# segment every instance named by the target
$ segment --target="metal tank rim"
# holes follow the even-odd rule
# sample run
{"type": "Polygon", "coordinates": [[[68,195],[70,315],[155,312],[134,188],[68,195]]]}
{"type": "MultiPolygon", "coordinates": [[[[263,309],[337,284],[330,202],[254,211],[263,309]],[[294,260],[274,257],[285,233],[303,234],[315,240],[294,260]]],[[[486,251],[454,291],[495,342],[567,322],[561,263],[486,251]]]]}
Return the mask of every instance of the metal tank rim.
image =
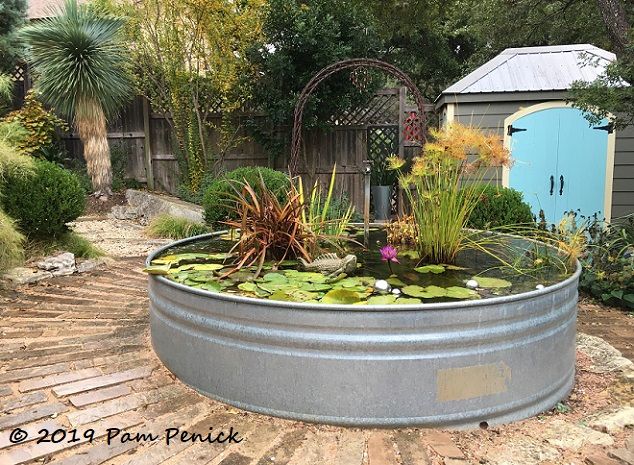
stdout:
{"type": "MultiPolygon", "coordinates": [[[[436,310],[444,310],[459,306],[465,308],[474,308],[496,304],[514,303],[551,293],[568,286],[579,278],[583,267],[577,259],[575,272],[564,280],[540,289],[511,295],[473,300],[460,300],[452,302],[412,304],[370,305],[364,305],[361,311],[378,312],[388,311],[436,310]]],[[[151,275],[151,278],[157,279],[161,283],[191,294],[223,300],[230,302],[245,304],[256,303],[260,305],[297,310],[305,309],[316,310],[322,310],[353,311],[360,314],[359,306],[340,304],[332,304],[274,301],[219,292],[213,292],[184,285],[168,279],[160,275],[151,275]]],[[[145,262],[145,266],[149,266],[154,259],[159,255],[171,248],[202,240],[212,239],[228,232],[224,230],[191,237],[175,241],[153,250],[149,254],[145,262]]],[[[503,233],[492,233],[521,239],[527,241],[533,241],[530,239],[503,233]]],[[[380,227],[382,223],[375,223],[374,226],[380,227]]]]}

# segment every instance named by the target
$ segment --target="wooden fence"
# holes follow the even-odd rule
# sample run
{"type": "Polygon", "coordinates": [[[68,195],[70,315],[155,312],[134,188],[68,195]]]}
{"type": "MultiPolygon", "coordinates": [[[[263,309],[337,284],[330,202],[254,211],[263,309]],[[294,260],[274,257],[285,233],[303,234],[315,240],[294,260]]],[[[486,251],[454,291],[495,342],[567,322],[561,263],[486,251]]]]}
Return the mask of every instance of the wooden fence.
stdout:
{"type": "MultiPolygon", "coordinates": [[[[404,156],[410,156],[418,150],[418,144],[408,136],[418,111],[407,101],[407,91],[405,87],[381,89],[367,104],[330,117],[328,129],[307,131],[305,135],[305,155],[300,172],[309,186],[316,180],[327,182],[335,162],[338,168],[337,192],[347,196],[359,210],[363,203],[363,169],[365,160],[376,160],[394,153],[404,156]]],[[[144,98],[136,97],[117,119],[109,125],[108,136],[111,147],[124,152],[126,157],[126,176],[147,185],[151,189],[175,194],[180,182],[178,162],[174,152],[170,125],[163,115],[153,112],[144,98]]],[[[238,144],[227,151],[221,163],[221,169],[229,170],[242,166],[266,166],[281,170],[286,170],[288,156],[287,152],[272,160],[263,148],[248,135],[245,128],[238,126],[238,144]]],[[[16,104],[20,103],[30,83],[26,69],[17,69],[14,78],[16,85],[16,104]]],[[[73,156],[82,157],[83,148],[77,134],[72,133],[63,136],[66,147],[73,156]]],[[[213,152],[218,142],[219,132],[212,129],[209,142],[213,152]]],[[[213,113],[208,121],[213,125],[221,125],[222,115],[213,113]]],[[[282,135],[287,135],[290,144],[290,128],[280,128],[282,135]]],[[[432,111],[433,105],[427,105],[426,112],[432,111]]]]}

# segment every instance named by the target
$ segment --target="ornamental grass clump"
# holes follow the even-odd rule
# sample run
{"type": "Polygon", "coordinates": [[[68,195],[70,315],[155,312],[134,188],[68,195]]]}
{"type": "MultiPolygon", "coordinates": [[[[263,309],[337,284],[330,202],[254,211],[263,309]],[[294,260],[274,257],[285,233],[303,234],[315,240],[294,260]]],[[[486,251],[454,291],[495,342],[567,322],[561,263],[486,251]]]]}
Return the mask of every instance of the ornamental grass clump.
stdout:
{"type": "Polygon", "coordinates": [[[400,183],[407,198],[416,229],[416,246],[422,261],[433,263],[453,263],[458,253],[466,248],[474,246],[473,234],[466,229],[471,214],[479,200],[479,189],[475,186],[482,183],[488,169],[493,167],[510,166],[511,160],[509,151],[505,148],[497,135],[484,133],[478,129],[456,123],[452,123],[448,128],[430,131],[431,140],[424,145],[421,156],[415,158],[410,173],[402,173],[403,160],[393,157],[389,159],[390,168],[399,172],[400,183]]]}

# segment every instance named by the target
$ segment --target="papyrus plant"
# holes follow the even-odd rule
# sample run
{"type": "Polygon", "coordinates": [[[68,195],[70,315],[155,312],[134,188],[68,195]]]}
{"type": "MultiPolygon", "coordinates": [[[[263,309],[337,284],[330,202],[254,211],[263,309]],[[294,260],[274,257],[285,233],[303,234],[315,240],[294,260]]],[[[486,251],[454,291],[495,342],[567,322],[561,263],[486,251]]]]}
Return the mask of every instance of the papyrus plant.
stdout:
{"type": "Polygon", "coordinates": [[[430,141],[424,145],[421,155],[413,160],[411,171],[407,173],[402,172],[405,161],[394,157],[389,159],[390,168],[399,172],[400,183],[405,193],[416,228],[416,244],[421,260],[433,263],[452,263],[460,251],[473,244],[472,233],[465,229],[470,214],[479,200],[477,185],[481,185],[486,177],[487,171],[493,167],[509,166],[511,161],[510,153],[503,145],[498,135],[485,133],[475,128],[455,123],[446,128],[430,131],[430,141]]]}

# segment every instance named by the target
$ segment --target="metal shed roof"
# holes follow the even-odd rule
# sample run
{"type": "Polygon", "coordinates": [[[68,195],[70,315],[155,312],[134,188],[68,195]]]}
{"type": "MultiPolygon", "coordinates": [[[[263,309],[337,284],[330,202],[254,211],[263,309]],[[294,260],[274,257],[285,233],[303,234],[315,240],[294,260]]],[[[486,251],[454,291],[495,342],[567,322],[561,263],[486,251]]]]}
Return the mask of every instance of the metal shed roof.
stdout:
{"type": "Polygon", "coordinates": [[[506,49],[500,54],[445,90],[441,94],[465,94],[542,91],[567,91],[575,80],[593,81],[603,72],[606,66],[616,58],[614,54],[589,44],[532,47],[506,49]]]}

